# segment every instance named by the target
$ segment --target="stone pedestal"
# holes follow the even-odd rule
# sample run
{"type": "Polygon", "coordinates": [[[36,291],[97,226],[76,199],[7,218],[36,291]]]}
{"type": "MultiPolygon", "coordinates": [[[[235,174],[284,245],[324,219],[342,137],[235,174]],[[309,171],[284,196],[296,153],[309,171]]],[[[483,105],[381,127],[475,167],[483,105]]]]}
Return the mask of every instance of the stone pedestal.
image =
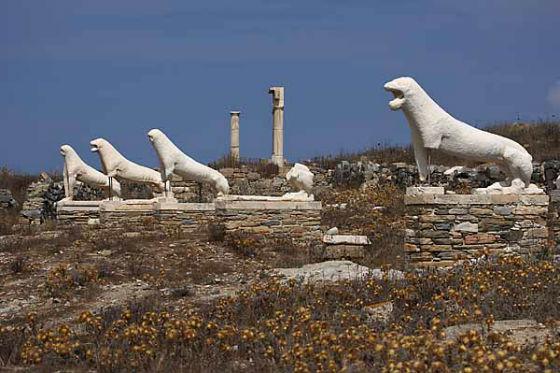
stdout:
{"type": "Polygon", "coordinates": [[[59,201],[57,204],[57,219],[59,224],[68,225],[74,224],[81,225],[91,224],[90,225],[98,224],[100,215],[99,212],[99,206],[102,201],[59,201]]]}
{"type": "Polygon", "coordinates": [[[131,232],[146,234],[183,234],[193,237],[207,239],[209,224],[224,224],[226,231],[226,235],[238,232],[257,234],[264,234],[268,237],[288,237],[297,243],[319,243],[321,239],[321,202],[236,200],[218,199],[213,203],[179,203],[169,197],[149,200],[99,201],[68,201],[57,206],[58,222],[69,227],[76,225],[86,228],[91,227],[100,232],[111,231],[126,233],[131,232]]]}
{"type": "Polygon", "coordinates": [[[231,118],[230,119],[230,157],[237,162],[240,158],[239,128],[239,124],[240,112],[238,111],[231,111],[230,114],[231,118]]]}
{"type": "Polygon", "coordinates": [[[548,195],[460,195],[434,194],[406,194],[405,199],[406,211],[405,252],[408,263],[415,265],[431,264],[442,265],[450,265],[459,260],[476,258],[484,249],[493,254],[513,252],[524,254],[538,253],[546,249],[548,236],[547,219],[549,200],[548,195]]]}
{"type": "Polygon", "coordinates": [[[273,150],[271,160],[275,164],[282,168],[284,163],[283,148],[283,123],[284,101],[284,87],[271,87],[268,92],[273,95],[273,135],[272,146],[273,150]]]}

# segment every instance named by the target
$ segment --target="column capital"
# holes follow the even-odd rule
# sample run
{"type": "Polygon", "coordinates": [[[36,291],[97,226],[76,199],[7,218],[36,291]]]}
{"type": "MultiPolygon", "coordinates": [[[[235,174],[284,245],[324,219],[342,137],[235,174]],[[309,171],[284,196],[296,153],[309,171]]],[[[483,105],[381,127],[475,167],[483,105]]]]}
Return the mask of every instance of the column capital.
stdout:
{"type": "Polygon", "coordinates": [[[272,86],[274,87],[270,87],[268,93],[273,95],[273,104],[274,108],[284,108],[284,87],[278,86],[272,86]]]}
{"type": "Polygon", "coordinates": [[[239,116],[241,112],[239,111],[230,111],[230,115],[233,116],[239,116]]]}

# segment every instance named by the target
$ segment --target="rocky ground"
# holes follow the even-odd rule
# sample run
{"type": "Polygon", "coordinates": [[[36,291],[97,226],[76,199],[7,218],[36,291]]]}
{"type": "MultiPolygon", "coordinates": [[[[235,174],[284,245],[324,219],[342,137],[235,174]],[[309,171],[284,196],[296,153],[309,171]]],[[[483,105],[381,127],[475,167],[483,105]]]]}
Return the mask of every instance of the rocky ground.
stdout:
{"type": "Polygon", "coordinates": [[[247,286],[248,282],[267,275],[268,266],[261,261],[232,252],[222,244],[194,241],[187,239],[159,239],[140,237],[109,237],[86,239],[62,233],[44,232],[40,237],[8,244],[5,251],[0,252],[0,266],[2,274],[2,282],[0,288],[0,318],[4,324],[23,319],[28,313],[36,313],[39,320],[47,325],[71,318],[87,308],[99,313],[108,308],[125,305],[133,301],[141,301],[151,298],[164,305],[177,309],[225,294],[231,294],[247,286]]]}

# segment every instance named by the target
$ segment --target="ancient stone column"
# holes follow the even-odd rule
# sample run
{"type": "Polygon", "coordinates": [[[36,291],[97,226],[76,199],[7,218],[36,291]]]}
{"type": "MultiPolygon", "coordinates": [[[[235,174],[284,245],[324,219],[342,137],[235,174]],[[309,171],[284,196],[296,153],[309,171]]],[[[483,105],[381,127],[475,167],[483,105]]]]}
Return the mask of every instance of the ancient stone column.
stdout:
{"type": "Polygon", "coordinates": [[[283,151],[283,123],[284,101],[284,87],[271,87],[268,93],[273,95],[273,149],[271,161],[280,167],[282,167],[284,162],[283,151]]]}
{"type": "Polygon", "coordinates": [[[240,111],[231,111],[230,114],[231,118],[230,119],[230,157],[234,160],[238,161],[240,157],[239,140],[239,123],[240,111]]]}

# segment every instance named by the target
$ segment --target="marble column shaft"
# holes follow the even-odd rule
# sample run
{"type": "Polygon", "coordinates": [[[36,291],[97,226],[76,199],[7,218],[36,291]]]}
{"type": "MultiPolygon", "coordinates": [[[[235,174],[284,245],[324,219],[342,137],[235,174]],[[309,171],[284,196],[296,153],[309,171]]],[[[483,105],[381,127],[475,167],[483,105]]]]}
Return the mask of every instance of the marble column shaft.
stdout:
{"type": "Polygon", "coordinates": [[[271,87],[268,92],[273,95],[273,133],[272,148],[273,148],[271,161],[280,167],[282,167],[284,163],[283,148],[283,124],[284,102],[284,87],[271,87]]]}
{"type": "Polygon", "coordinates": [[[232,159],[239,160],[240,158],[240,152],[239,131],[239,127],[240,111],[231,111],[230,114],[230,155],[232,159]]]}

